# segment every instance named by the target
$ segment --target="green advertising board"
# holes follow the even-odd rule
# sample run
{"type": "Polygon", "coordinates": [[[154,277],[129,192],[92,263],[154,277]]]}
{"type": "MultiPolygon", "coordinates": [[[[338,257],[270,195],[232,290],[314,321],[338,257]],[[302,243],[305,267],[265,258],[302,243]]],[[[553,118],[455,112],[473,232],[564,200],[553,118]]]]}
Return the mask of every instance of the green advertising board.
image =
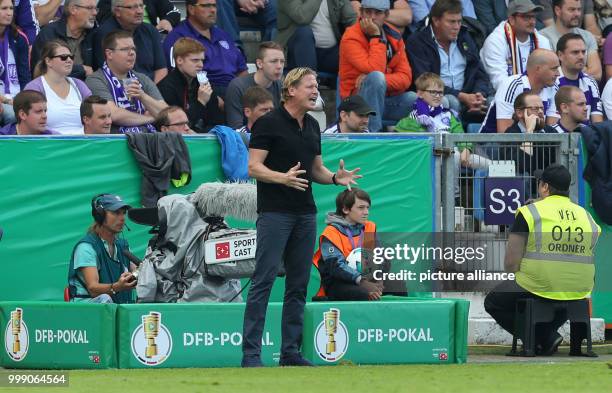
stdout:
{"type": "MultiPolygon", "coordinates": [[[[149,368],[216,367],[239,367],[242,359],[242,335],[244,304],[205,304],[160,304],[122,305],[118,306],[117,323],[117,336],[119,368],[149,368]]],[[[264,364],[270,366],[278,364],[280,354],[281,336],[280,330],[282,303],[269,303],[262,341],[262,360],[264,364]]]]}
{"type": "Polygon", "coordinates": [[[32,369],[101,369],[117,366],[115,352],[115,319],[116,305],[84,304],[57,302],[27,302],[0,302],[0,326],[2,331],[3,349],[0,353],[0,366],[7,368],[32,369]]]}
{"type": "Polygon", "coordinates": [[[468,307],[457,305],[463,301],[439,299],[428,300],[403,300],[384,302],[324,302],[308,304],[305,315],[303,350],[304,356],[317,365],[332,365],[344,361],[360,364],[386,364],[431,363],[435,364],[462,363],[466,361],[466,348],[468,307]]]}

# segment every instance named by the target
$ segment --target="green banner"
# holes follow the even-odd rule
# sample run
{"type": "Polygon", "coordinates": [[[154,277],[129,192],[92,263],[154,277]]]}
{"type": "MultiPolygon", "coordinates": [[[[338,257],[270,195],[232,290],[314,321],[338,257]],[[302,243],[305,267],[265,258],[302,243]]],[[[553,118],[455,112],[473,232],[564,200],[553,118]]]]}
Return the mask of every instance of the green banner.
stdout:
{"type": "MultiPolygon", "coordinates": [[[[242,333],[244,304],[150,304],[146,305],[118,305],[117,328],[117,336],[119,363],[119,368],[147,368],[151,367],[166,368],[197,367],[239,367],[242,357],[242,333]]],[[[265,365],[278,365],[281,341],[280,327],[282,303],[269,303],[262,342],[262,360],[265,365]]]]}
{"type": "Polygon", "coordinates": [[[0,357],[0,366],[7,368],[34,369],[42,368],[47,369],[102,369],[116,366],[115,343],[115,317],[116,305],[85,304],[50,302],[0,302],[0,326],[2,330],[3,346],[0,357]]]}
{"type": "MultiPolygon", "coordinates": [[[[0,225],[5,233],[0,245],[0,268],[7,273],[0,276],[0,300],[61,300],[66,282],[68,264],[73,247],[92,223],[90,201],[94,195],[105,192],[120,194],[131,206],[140,206],[140,192],[141,174],[123,136],[94,138],[77,137],[29,138],[0,137],[0,178],[3,184],[3,191],[0,195],[0,225]],[[28,277],[17,281],[15,277],[28,277]]],[[[325,164],[332,170],[337,170],[339,159],[344,159],[347,169],[360,168],[364,178],[359,180],[359,186],[369,192],[372,198],[371,219],[377,223],[379,232],[426,232],[434,229],[434,188],[432,142],[431,137],[386,135],[349,138],[342,136],[324,138],[322,147],[325,164]]],[[[171,186],[170,193],[192,193],[201,183],[225,179],[221,170],[219,143],[213,136],[185,137],[190,152],[193,176],[190,185],[178,189],[171,186]]],[[[335,210],[335,198],[341,187],[314,185],[314,192],[319,211],[317,224],[319,233],[324,229],[326,212],[335,210]]],[[[142,257],[149,238],[148,227],[130,224],[131,230],[123,233],[135,254],[142,257]]],[[[271,301],[283,301],[284,279],[278,279],[273,289],[271,301]]],[[[315,294],[319,286],[319,274],[314,269],[308,291],[308,299],[315,294]]]]}
{"type": "Polygon", "coordinates": [[[317,365],[330,365],[345,361],[358,364],[453,363],[462,363],[466,361],[467,308],[458,309],[456,300],[431,300],[404,300],[376,302],[332,302],[310,303],[307,307],[305,317],[303,352],[307,358],[317,365]],[[466,335],[461,338],[458,334],[466,335]]]}

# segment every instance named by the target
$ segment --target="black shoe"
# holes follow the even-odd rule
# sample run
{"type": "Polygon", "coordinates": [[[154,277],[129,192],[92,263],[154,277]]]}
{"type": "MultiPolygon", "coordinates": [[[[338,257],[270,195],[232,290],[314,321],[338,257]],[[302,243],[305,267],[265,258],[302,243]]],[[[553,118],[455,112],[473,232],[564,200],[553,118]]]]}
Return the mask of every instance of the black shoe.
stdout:
{"type": "Polygon", "coordinates": [[[260,357],[256,355],[250,355],[246,356],[243,356],[241,363],[241,367],[244,368],[264,367],[263,363],[261,361],[260,357]]]}
{"type": "Polygon", "coordinates": [[[308,360],[302,357],[302,355],[298,353],[285,356],[281,356],[279,362],[279,366],[285,367],[286,366],[297,366],[314,367],[314,365],[308,360]]]}
{"type": "Polygon", "coordinates": [[[562,341],[562,336],[557,332],[553,333],[547,341],[543,343],[539,352],[538,355],[543,356],[551,356],[558,351],[558,348],[562,341]]]}

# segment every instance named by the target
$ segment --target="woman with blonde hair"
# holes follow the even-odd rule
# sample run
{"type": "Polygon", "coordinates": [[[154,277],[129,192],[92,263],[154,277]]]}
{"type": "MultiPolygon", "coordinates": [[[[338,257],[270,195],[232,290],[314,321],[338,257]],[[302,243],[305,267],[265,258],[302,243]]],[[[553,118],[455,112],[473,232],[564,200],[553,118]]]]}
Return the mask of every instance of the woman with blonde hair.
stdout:
{"type": "Polygon", "coordinates": [[[91,91],[83,81],[68,76],[72,71],[74,56],[66,43],[60,40],[51,40],[44,45],[41,54],[41,59],[35,68],[34,73],[35,78],[25,88],[38,91],[46,96],[48,105],[48,120],[47,124],[49,128],[61,134],[85,134],[80,116],[80,106],[83,100],[91,95],[91,91]]]}

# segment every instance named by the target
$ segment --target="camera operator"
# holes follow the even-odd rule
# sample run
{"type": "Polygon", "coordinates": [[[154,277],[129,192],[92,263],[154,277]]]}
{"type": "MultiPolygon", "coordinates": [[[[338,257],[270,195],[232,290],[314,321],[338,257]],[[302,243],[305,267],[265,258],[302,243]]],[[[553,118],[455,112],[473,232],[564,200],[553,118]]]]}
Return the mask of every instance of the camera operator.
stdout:
{"type": "Polygon", "coordinates": [[[74,247],[69,268],[69,296],[71,301],[85,301],[95,303],[133,303],[132,290],[136,285],[136,278],[131,272],[137,267],[127,258],[125,251],[129,251],[127,240],[118,238],[118,234],[123,230],[127,211],[130,207],[119,196],[111,194],[101,194],[94,197],[91,202],[92,214],[94,221],[87,233],[74,247]]]}

